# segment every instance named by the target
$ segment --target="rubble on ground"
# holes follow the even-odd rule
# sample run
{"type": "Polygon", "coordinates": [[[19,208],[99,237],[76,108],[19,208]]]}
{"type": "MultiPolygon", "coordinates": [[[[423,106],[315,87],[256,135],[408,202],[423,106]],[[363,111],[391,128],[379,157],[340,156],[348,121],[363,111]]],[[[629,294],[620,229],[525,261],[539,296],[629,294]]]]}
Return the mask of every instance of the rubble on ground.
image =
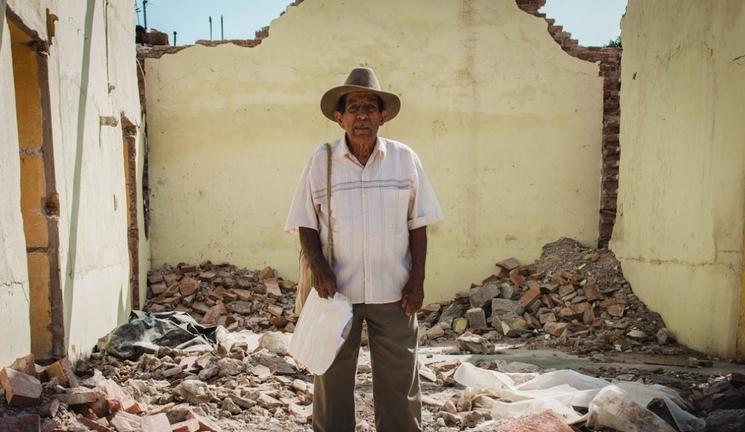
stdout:
{"type": "MultiPolygon", "coordinates": [[[[636,296],[623,276],[620,264],[610,250],[587,248],[573,239],[564,238],[544,246],[541,258],[529,265],[523,265],[514,258],[509,258],[497,263],[495,273],[465,292],[459,292],[452,301],[425,306],[420,313],[422,328],[420,341],[424,344],[455,339],[460,350],[476,353],[491,352],[495,341],[523,341],[532,345],[560,346],[579,354],[598,355],[605,352],[637,352],[649,354],[693,354],[687,348],[676,343],[673,333],[666,328],[659,314],[650,311],[636,296]]],[[[704,362],[694,366],[705,366],[704,362]]]]}
{"type": "MultiPolygon", "coordinates": [[[[312,375],[286,353],[296,318],[293,314],[296,285],[278,277],[270,267],[257,271],[206,262],[199,265],[166,265],[150,272],[146,313],[135,314],[131,323],[141,320],[175,320],[177,326],[189,329],[203,344],[166,344],[166,339],[151,340],[131,352],[105,348],[72,366],[64,359],[44,368],[29,355],[0,370],[0,430],[50,431],[274,431],[297,432],[310,430],[313,395],[312,375]]],[[[426,305],[420,313],[422,343],[448,344],[450,352],[493,353],[501,342],[514,342],[531,346],[548,345],[592,356],[593,360],[610,361],[615,352],[631,352],[639,355],[676,356],[673,365],[700,367],[712,365],[710,360],[698,358],[677,343],[658,315],[651,312],[636,298],[611,251],[586,248],[573,240],[565,239],[546,245],[540,260],[525,266],[513,258],[498,262],[495,274],[446,303],[426,305]]],[[[493,418],[486,395],[456,383],[453,376],[461,360],[424,361],[419,369],[423,392],[423,429],[428,432],[531,430],[548,425],[550,430],[590,431],[586,424],[567,426],[553,412],[540,413],[516,419],[493,418]]],[[[694,403],[697,415],[707,420],[707,430],[737,430],[728,425],[742,425],[745,410],[742,376],[713,377],[659,367],[652,371],[601,366],[583,373],[608,379],[663,384],[676,389],[688,401],[694,403]]],[[[359,431],[374,430],[370,364],[365,359],[358,367],[356,400],[359,431]]],[[[543,371],[535,365],[493,359],[476,361],[478,367],[512,373],[534,373],[543,371]]],[[[664,419],[664,409],[650,403],[649,409],[664,419]]]]}
{"type": "Polygon", "coordinates": [[[231,331],[242,329],[249,329],[257,332],[269,330],[293,331],[296,320],[293,312],[296,284],[278,277],[272,267],[267,267],[260,271],[253,271],[227,264],[216,265],[206,261],[197,266],[183,263],[176,266],[165,264],[160,269],[150,270],[148,277],[148,298],[143,310],[150,312],[178,311],[188,313],[199,323],[205,325],[220,325],[231,331]]]}

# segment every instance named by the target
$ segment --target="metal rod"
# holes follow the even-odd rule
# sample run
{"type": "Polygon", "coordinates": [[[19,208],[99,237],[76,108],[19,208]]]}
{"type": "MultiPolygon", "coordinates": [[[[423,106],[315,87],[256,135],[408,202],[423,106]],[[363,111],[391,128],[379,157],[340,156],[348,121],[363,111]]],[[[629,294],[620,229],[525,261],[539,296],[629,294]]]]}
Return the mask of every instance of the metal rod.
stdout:
{"type": "Polygon", "coordinates": [[[209,36],[211,42],[212,40],[212,18],[213,17],[209,16],[209,36]]]}
{"type": "Polygon", "coordinates": [[[173,31],[173,46],[177,46],[177,31],[173,31]]]}
{"type": "Polygon", "coordinates": [[[144,24],[144,28],[146,31],[148,27],[147,22],[147,8],[148,0],[143,0],[143,16],[144,24]]]}
{"type": "Polygon", "coordinates": [[[224,40],[224,26],[223,15],[221,15],[221,40],[224,40]]]}

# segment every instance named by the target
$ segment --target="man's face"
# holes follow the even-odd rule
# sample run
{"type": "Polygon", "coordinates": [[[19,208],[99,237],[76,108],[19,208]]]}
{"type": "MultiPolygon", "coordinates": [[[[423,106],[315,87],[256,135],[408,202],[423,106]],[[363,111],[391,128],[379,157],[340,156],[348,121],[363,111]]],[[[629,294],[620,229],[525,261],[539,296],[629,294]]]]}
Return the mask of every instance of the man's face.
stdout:
{"type": "Polygon", "coordinates": [[[367,140],[376,139],[378,128],[387,120],[388,114],[386,110],[380,111],[379,100],[375,94],[370,92],[353,92],[346,95],[345,107],[344,112],[336,111],[335,116],[337,121],[346,132],[348,137],[353,140],[367,140]]]}

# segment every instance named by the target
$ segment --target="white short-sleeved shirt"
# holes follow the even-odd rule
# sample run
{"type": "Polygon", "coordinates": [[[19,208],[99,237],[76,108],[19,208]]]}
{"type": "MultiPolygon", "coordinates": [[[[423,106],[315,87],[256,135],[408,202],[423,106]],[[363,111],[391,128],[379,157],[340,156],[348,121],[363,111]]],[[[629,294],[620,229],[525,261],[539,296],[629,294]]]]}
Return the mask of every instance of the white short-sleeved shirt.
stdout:
{"type": "MultiPolygon", "coordinates": [[[[425,174],[418,156],[407,146],[402,143],[379,137],[368,163],[364,167],[349,150],[344,137],[332,143],[332,179],[331,208],[334,250],[334,269],[338,291],[351,299],[352,303],[386,303],[399,301],[411,267],[408,231],[433,224],[443,219],[443,213],[436,196],[425,174]]],[[[285,231],[293,232],[302,226],[318,230],[325,251],[328,238],[328,213],[326,196],[327,170],[327,150],[323,145],[314,151],[299,180],[285,225],[285,231]]]]}

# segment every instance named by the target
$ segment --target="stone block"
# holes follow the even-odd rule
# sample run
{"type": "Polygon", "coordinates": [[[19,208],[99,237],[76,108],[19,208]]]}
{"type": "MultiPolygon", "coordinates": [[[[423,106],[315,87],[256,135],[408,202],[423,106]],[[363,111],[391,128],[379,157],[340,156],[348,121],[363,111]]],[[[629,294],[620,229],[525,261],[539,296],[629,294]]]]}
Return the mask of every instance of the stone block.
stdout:
{"type": "Polygon", "coordinates": [[[469,327],[472,329],[479,329],[486,328],[487,326],[486,318],[484,310],[480,307],[475,307],[466,311],[466,317],[468,321],[469,327]]]}
{"type": "Polygon", "coordinates": [[[494,298],[500,295],[501,292],[498,284],[494,282],[491,282],[479,287],[474,288],[469,291],[469,302],[473,308],[479,308],[490,302],[494,298]]]}
{"type": "Polygon", "coordinates": [[[452,326],[453,331],[457,334],[462,334],[468,327],[468,321],[467,319],[462,317],[458,317],[453,320],[453,328],[452,326]]]}
{"type": "Polygon", "coordinates": [[[170,432],[172,429],[168,419],[165,413],[159,413],[161,414],[152,415],[143,417],[141,423],[142,432],[170,432]]]}

